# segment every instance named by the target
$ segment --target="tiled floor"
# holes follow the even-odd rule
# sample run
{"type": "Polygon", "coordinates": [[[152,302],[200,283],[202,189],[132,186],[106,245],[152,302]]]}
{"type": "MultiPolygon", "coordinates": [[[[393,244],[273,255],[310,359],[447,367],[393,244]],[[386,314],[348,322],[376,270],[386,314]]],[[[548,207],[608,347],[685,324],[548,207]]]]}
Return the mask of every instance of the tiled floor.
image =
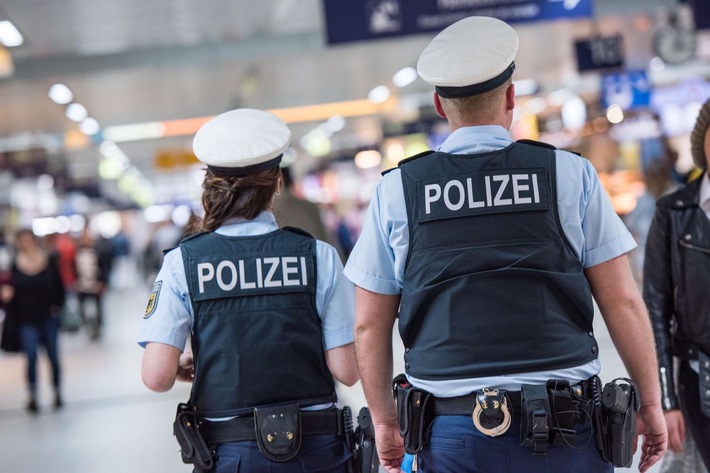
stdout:
{"type": "MultiPolygon", "coordinates": [[[[22,357],[0,353],[0,473],[165,473],[190,472],[191,468],[181,463],[177,444],[172,434],[172,422],[176,405],[187,398],[189,386],[182,384],[165,394],[152,393],[143,386],[140,379],[140,360],[142,351],[135,340],[147,298],[149,283],[137,282],[134,288],[110,291],[106,297],[106,318],[104,336],[98,342],[91,342],[85,332],[61,334],[65,408],[55,412],[50,406],[52,396],[49,381],[49,367],[44,357],[40,366],[40,413],[34,417],[25,412],[24,361],[22,357]]],[[[597,335],[602,353],[603,379],[611,379],[625,373],[599,316],[597,318],[597,335]]],[[[353,388],[339,389],[341,401],[352,406],[355,413],[365,403],[359,383],[353,388]]],[[[398,352],[396,360],[401,360],[401,345],[394,343],[398,352]]],[[[403,364],[395,362],[395,370],[399,372],[403,364]]],[[[638,471],[635,466],[630,470],[618,471],[638,471]]]]}

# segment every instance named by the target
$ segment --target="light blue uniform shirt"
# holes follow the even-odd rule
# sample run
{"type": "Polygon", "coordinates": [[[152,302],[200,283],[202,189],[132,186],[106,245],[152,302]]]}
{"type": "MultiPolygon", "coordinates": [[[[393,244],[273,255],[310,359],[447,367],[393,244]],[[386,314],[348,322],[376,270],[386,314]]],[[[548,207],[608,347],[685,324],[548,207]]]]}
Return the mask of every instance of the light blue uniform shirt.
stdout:
{"type": "MultiPolygon", "coordinates": [[[[190,299],[181,251],[178,247],[166,254],[163,264],[156,278],[156,282],[161,282],[154,311],[143,321],[139,334],[138,343],[143,347],[149,342],[157,342],[167,344],[183,350],[191,330],[194,315],[190,299]]],[[[352,343],[354,339],[354,287],[343,275],[342,263],[335,249],[327,243],[316,241],[317,261],[316,307],[321,320],[324,350],[328,350],[352,343]]],[[[270,212],[263,211],[253,220],[237,219],[231,220],[217,230],[218,234],[230,236],[249,236],[266,234],[278,230],[274,215],[270,212]]]]}
{"type": "MultiPolygon", "coordinates": [[[[625,254],[636,246],[634,239],[613,209],[607,194],[590,162],[572,153],[557,150],[556,172],[559,216],[564,233],[585,269],[625,254]]],[[[409,239],[405,199],[399,169],[395,169],[384,176],[378,185],[370,203],[361,234],[346,264],[344,273],[354,284],[372,292],[392,295],[401,294],[409,239]]],[[[486,387],[519,390],[521,384],[541,384],[552,378],[576,381],[587,379],[600,371],[600,364],[598,359],[579,366],[560,370],[456,380],[434,381],[409,377],[410,383],[439,397],[464,395],[486,387]]],[[[456,129],[442,144],[438,151],[454,154],[473,154],[493,151],[507,147],[513,142],[509,133],[501,126],[479,126],[456,129]]]]}

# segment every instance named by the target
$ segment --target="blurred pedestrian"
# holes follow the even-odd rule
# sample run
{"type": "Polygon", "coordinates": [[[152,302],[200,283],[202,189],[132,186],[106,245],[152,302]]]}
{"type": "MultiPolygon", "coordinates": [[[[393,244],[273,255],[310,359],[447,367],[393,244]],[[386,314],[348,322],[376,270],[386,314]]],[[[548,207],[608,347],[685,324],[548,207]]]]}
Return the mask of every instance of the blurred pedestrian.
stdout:
{"type": "Polygon", "coordinates": [[[84,322],[89,330],[89,335],[92,340],[97,340],[100,336],[104,320],[103,297],[108,287],[109,277],[111,272],[112,256],[110,244],[105,240],[98,240],[92,236],[87,226],[76,243],[75,261],[76,269],[76,280],[74,288],[79,304],[79,311],[84,322]]]}
{"type": "Polygon", "coordinates": [[[644,269],[644,297],[653,324],[661,379],[662,401],[669,433],[669,448],[677,452],[682,451],[687,432],[692,436],[706,467],[710,469],[710,288],[707,283],[710,278],[710,178],[707,171],[710,160],[710,99],[702,107],[691,135],[691,152],[696,166],[702,170],[701,175],[683,187],[659,200],[647,239],[644,269]],[[673,356],[680,358],[680,367],[675,374],[673,356]]]}
{"type": "Polygon", "coordinates": [[[12,265],[10,283],[2,286],[2,298],[11,317],[16,317],[19,323],[21,346],[27,360],[27,382],[29,394],[27,409],[34,414],[38,411],[38,390],[37,369],[38,349],[41,345],[45,349],[52,368],[52,383],[54,391],[54,405],[56,409],[63,405],[61,393],[61,370],[58,345],[59,315],[65,300],[65,290],[61,277],[56,253],[50,253],[43,248],[38,237],[29,229],[22,229],[16,233],[16,252],[12,265]]]}
{"type": "Polygon", "coordinates": [[[280,227],[288,226],[300,228],[311,234],[316,239],[327,242],[337,249],[343,258],[340,247],[333,235],[326,229],[318,205],[298,196],[294,192],[295,185],[289,167],[282,167],[282,179],[283,185],[274,202],[273,212],[280,227]]]}

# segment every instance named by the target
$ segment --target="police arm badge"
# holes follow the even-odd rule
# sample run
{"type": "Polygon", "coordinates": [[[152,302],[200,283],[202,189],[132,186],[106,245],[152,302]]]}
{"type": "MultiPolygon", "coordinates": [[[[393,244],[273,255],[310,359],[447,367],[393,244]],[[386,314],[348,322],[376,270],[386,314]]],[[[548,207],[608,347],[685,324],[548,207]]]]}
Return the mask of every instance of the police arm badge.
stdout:
{"type": "Polygon", "coordinates": [[[150,317],[155,311],[159,297],[162,285],[162,281],[156,281],[154,284],[150,293],[148,303],[143,318],[146,319],[150,317]]]}

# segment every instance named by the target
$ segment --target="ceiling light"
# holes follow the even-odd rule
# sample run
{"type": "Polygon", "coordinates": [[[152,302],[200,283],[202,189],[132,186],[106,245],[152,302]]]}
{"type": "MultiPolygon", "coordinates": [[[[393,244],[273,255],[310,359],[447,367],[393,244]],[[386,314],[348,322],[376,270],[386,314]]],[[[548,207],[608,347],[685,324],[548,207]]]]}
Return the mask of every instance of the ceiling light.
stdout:
{"type": "Polygon", "coordinates": [[[372,103],[377,104],[385,102],[390,96],[390,91],[388,87],[382,85],[374,88],[368,94],[368,98],[372,103]]]}
{"type": "Polygon", "coordinates": [[[613,124],[617,124],[623,121],[624,117],[623,110],[619,105],[614,104],[608,107],[606,116],[608,121],[613,124]]]}
{"type": "Polygon", "coordinates": [[[72,103],[67,106],[65,113],[67,118],[71,120],[76,122],[80,122],[84,120],[88,116],[88,112],[86,108],[82,105],[78,103],[72,103]]]}
{"type": "Polygon", "coordinates": [[[382,157],[379,151],[375,150],[364,150],[366,151],[361,151],[356,154],[354,160],[357,167],[363,169],[368,169],[379,165],[382,161],[382,157]]]}
{"type": "Polygon", "coordinates": [[[418,76],[415,68],[411,67],[405,67],[394,74],[393,79],[393,84],[398,87],[404,87],[412,83],[416,80],[418,76]]]}
{"type": "Polygon", "coordinates": [[[48,94],[51,100],[57,104],[64,105],[70,103],[73,99],[73,95],[70,89],[64,84],[56,83],[50,87],[48,94]]]}
{"type": "Polygon", "coordinates": [[[539,88],[538,84],[535,80],[529,79],[522,80],[513,81],[515,88],[515,96],[525,96],[532,95],[538,92],[539,88]]]}
{"type": "Polygon", "coordinates": [[[99,132],[100,126],[97,120],[91,117],[87,117],[81,122],[79,127],[81,131],[85,134],[89,136],[94,135],[99,132]]]}
{"type": "Polygon", "coordinates": [[[20,46],[24,41],[22,34],[19,31],[10,21],[6,20],[2,20],[0,23],[0,43],[7,47],[13,47],[20,46]]]}

